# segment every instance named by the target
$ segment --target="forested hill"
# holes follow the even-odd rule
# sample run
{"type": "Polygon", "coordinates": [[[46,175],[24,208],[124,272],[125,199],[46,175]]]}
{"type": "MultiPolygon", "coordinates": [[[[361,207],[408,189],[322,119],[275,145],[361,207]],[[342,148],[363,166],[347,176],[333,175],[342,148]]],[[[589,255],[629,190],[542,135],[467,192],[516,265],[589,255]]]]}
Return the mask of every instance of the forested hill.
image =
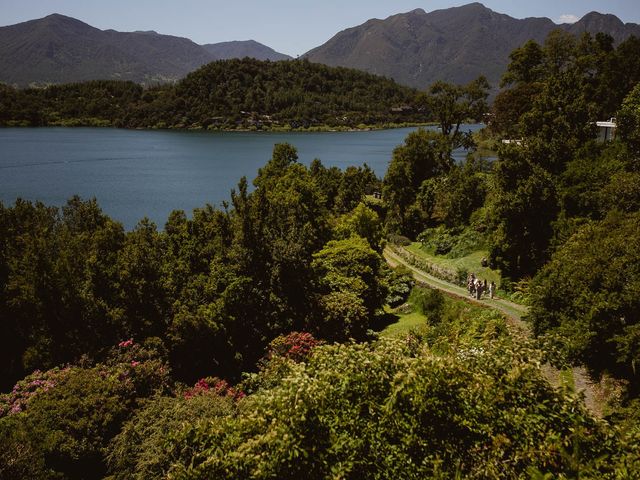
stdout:
{"type": "Polygon", "coordinates": [[[412,108],[417,92],[387,79],[351,69],[330,67],[305,61],[273,62],[245,58],[213,62],[190,74],[175,85],[166,85],[146,89],[131,82],[100,81],[52,86],[45,89],[31,89],[19,90],[4,86],[0,90],[0,125],[40,126],[45,125],[96,125],[135,128],[293,128],[318,126],[349,127],[413,120],[416,110],[412,108]]]}

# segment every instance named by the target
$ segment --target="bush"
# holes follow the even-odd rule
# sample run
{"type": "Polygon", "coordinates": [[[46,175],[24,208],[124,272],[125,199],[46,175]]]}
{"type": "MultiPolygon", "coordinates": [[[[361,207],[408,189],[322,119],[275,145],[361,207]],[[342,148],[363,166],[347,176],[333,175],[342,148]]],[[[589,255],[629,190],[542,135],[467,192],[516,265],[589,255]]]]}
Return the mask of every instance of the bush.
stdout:
{"type": "Polygon", "coordinates": [[[386,303],[392,308],[396,308],[406,302],[413,286],[415,282],[409,269],[401,265],[394,269],[388,269],[384,278],[388,292],[386,299],[386,303]]]}
{"type": "Polygon", "coordinates": [[[530,315],[535,333],[546,342],[553,342],[573,363],[584,363],[596,372],[608,371],[630,381],[631,391],[639,392],[638,369],[640,362],[640,257],[640,213],[628,215],[613,213],[604,221],[585,225],[564,244],[533,280],[529,289],[532,307],[530,315]]]}
{"type": "MultiPolygon", "coordinates": [[[[148,349],[127,340],[116,347],[108,361],[91,367],[75,366],[44,372],[37,372],[16,385],[9,396],[10,408],[3,407],[4,418],[0,418],[0,432],[13,421],[20,425],[17,431],[25,438],[26,449],[35,458],[34,466],[42,459],[49,477],[76,478],[101,478],[107,472],[103,454],[108,443],[119,431],[122,424],[133,413],[139,399],[168,388],[168,367],[148,349]]],[[[10,452],[16,436],[3,436],[0,450],[6,449],[10,452]]]]}
{"type": "Polygon", "coordinates": [[[400,246],[407,246],[411,244],[412,243],[410,239],[404,236],[397,234],[390,234],[387,238],[389,242],[393,245],[400,246]]]}
{"type": "Polygon", "coordinates": [[[232,415],[235,410],[235,405],[231,397],[212,394],[190,396],[190,398],[157,396],[147,401],[123,427],[120,433],[113,439],[108,448],[108,461],[109,469],[116,480],[122,479],[145,480],[164,478],[171,465],[171,458],[166,455],[166,446],[171,436],[182,430],[187,425],[194,425],[200,422],[214,421],[232,415]]]}
{"type": "Polygon", "coordinates": [[[525,478],[532,467],[554,478],[572,477],[576,464],[581,472],[592,471],[592,478],[603,477],[612,472],[608,459],[618,451],[617,438],[606,435],[605,426],[588,417],[579,399],[553,389],[543,377],[539,368],[533,361],[536,352],[508,343],[485,344],[482,349],[461,345],[455,354],[442,357],[398,340],[384,340],[374,345],[362,344],[323,346],[318,348],[306,364],[292,364],[288,375],[271,388],[259,392],[245,399],[237,418],[226,417],[221,421],[194,423],[171,439],[171,455],[176,461],[168,475],[172,478],[196,479],[213,478],[297,479],[352,478],[525,478]]]}
{"type": "Polygon", "coordinates": [[[422,232],[418,237],[418,241],[420,241],[425,248],[437,255],[445,255],[450,258],[460,258],[482,249],[486,247],[486,239],[484,235],[470,226],[462,230],[457,228],[449,229],[441,225],[435,228],[428,229],[422,232]]]}
{"type": "Polygon", "coordinates": [[[422,287],[414,287],[411,293],[409,300],[416,310],[429,318],[431,323],[435,324],[440,322],[444,309],[445,300],[443,294],[439,291],[440,290],[422,287]]]}

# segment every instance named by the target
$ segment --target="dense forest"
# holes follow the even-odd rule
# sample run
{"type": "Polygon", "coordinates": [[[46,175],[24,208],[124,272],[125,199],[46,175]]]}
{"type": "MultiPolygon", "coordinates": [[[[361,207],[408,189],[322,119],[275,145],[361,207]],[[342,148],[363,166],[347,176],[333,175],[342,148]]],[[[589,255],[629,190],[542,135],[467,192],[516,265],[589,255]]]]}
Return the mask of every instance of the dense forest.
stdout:
{"type": "Polygon", "coordinates": [[[118,81],[98,81],[52,86],[42,89],[17,89],[0,85],[0,125],[36,126],[53,125],[75,126],[80,125],[137,128],[246,129],[332,127],[353,128],[363,124],[370,126],[421,120],[425,118],[415,101],[417,92],[387,79],[351,69],[329,67],[304,60],[273,62],[246,58],[213,62],[200,68],[175,84],[146,88],[132,82],[118,81]]]}
{"type": "MultiPolygon", "coordinates": [[[[414,98],[415,104],[439,122],[440,131],[415,130],[394,151],[383,180],[366,167],[327,168],[317,159],[308,168],[298,162],[295,147],[280,143],[250,185],[243,177],[222,206],[172,212],[162,229],[143,218],[131,232],[102,212],[96,201],[73,198],[60,208],[20,200],[0,207],[0,389],[0,478],[124,479],[355,478],[638,478],[640,429],[640,91],[640,42],[634,37],[616,46],[608,35],[575,37],[554,31],[541,46],[533,41],[514,51],[487,128],[473,137],[460,131],[460,123],[486,111],[487,84],[482,78],[461,87],[438,82],[414,98]],[[506,318],[491,310],[470,305],[414,283],[408,270],[388,267],[382,255],[385,245],[407,245],[415,241],[443,259],[486,246],[488,265],[500,274],[501,294],[530,306],[531,339],[512,334],[506,318]],[[543,366],[585,365],[595,382],[606,377],[618,386],[617,394],[598,419],[569,385],[551,386],[543,366]],[[422,327],[392,337],[379,334],[391,314],[407,307],[423,314],[422,327]],[[595,121],[615,115],[619,131],[614,142],[597,142],[595,121]],[[470,150],[466,162],[454,164],[451,151],[462,145],[470,150]],[[476,154],[479,148],[494,148],[498,159],[489,163],[476,154]]],[[[146,91],[129,84],[106,84],[150,98],[149,107],[164,93],[183,109],[170,125],[193,125],[218,114],[221,102],[203,79],[220,73],[224,63],[208,65],[176,86],[146,91]]],[[[35,92],[6,90],[41,116],[40,102],[51,89],[35,92]]],[[[115,110],[112,118],[134,119],[134,113],[115,110]]],[[[244,60],[236,65],[270,65],[244,60]]]]}

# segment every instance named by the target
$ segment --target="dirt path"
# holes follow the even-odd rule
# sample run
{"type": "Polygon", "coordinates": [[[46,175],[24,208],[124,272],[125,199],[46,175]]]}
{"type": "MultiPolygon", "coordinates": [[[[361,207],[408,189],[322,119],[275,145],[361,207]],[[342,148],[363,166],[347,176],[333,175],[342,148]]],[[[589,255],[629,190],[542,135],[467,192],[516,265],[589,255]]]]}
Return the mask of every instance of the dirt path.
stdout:
{"type": "MultiPolygon", "coordinates": [[[[448,294],[475,304],[481,305],[498,310],[505,314],[513,334],[531,336],[531,330],[529,326],[522,318],[528,311],[528,307],[514,303],[508,300],[499,298],[478,300],[469,296],[466,289],[433,276],[411,265],[389,248],[385,248],[383,255],[387,262],[393,267],[401,264],[410,270],[416,280],[429,286],[440,290],[448,294]]],[[[573,381],[575,391],[584,395],[585,405],[595,416],[602,418],[602,409],[601,404],[597,399],[596,388],[583,367],[572,368],[573,381]]],[[[561,376],[559,371],[549,365],[545,365],[543,371],[550,383],[557,386],[560,381],[561,376]]]]}

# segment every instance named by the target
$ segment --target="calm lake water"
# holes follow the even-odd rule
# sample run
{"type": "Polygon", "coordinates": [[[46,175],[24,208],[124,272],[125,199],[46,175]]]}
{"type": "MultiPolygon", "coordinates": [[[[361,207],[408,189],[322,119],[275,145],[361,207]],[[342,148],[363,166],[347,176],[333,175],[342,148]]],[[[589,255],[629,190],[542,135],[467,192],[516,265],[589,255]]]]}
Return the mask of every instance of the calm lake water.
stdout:
{"type": "MultiPolygon", "coordinates": [[[[274,144],[288,142],[297,148],[300,162],[307,165],[317,157],[327,166],[345,167],[367,163],[380,177],[384,176],[393,150],[414,128],[361,132],[339,132],[313,133],[145,131],[91,128],[0,128],[0,200],[6,205],[13,204],[16,198],[41,201],[48,205],[62,206],[75,193],[85,199],[96,197],[103,210],[113,218],[122,222],[128,230],[146,215],[161,228],[172,210],[179,209],[189,212],[208,203],[218,205],[229,198],[229,193],[243,175],[251,181],[257,175],[257,170],[269,160],[274,144]]],[[[481,125],[467,125],[466,129],[476,131],[481,125]]],[[[457,152],[457,158],[464,158],[464,152],[457,152]]]]}

